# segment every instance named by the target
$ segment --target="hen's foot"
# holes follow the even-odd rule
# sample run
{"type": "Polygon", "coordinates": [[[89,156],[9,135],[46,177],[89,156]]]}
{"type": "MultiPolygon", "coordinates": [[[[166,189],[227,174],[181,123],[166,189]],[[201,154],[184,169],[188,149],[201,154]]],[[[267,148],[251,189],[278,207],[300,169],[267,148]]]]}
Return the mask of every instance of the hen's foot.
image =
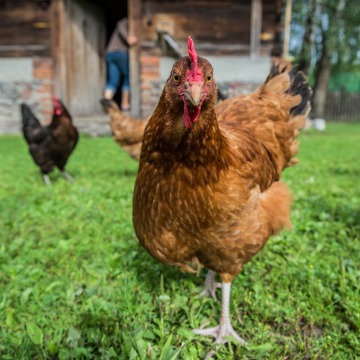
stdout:
{"type": "Polygon", "coordinates": [[[242,345],[246,344],[245,340],[244,340],[236,333],[231,324],[230,315],[230,297],[231,283],[223,282],[222,285],[222,309],[220,321],[219,325],[213,328],[203,329],[198,329],[192,330],[197,334],[207,336],[212,336],[216,338],[215,342],[222,344],[228,342],[227,337],[233,338],[237,342],[238,342],[242,345]]]}
{"type": "Polygon", "coordinates": [[[216,351],[213,350],[209,352],[204,359],[205,360],[211,359],[216,355],[216,351]]]}
{"type": "Polygon", "coordinates": [[[44,174],[43,177],[43,179],[46,185],[49,186],[51,185],[51,182],[49,176],[46,174],[44,174]]]}
{"type": "Polygon", "coordinates": [[[63,174],[64,178],[70,182],[73,182],[74,180],[74,178],[69,174],[65,171],[62,171],[62,176],[63,174]]]}
{"type": "Polygon", "coordinates": [[[215,337],[215,342],[221,344],[228,342],[228,337],[232,338],[237,342],[238,342],[242,345],[246,345],[246,344],[245,340],[240,337],[233,328],[231,324],[228,324],[224,323],[224,324],[216,326],[216,327],[204,329],[194,329],[195,334],[206,336],[211,336],[215,337]]]}
{"type": "Polygon", "coordinates": [[[218,282],[215,281],[215,279],[216,273],[211,270],[209,270],[206,277],[205,282],[205,287],[203,291],[202,290],[201,295],[208,297],[212,297],[215,301],[217,300],[216,293],[216,289],[221,288],[222,288],[222,284],[218,282]]]}

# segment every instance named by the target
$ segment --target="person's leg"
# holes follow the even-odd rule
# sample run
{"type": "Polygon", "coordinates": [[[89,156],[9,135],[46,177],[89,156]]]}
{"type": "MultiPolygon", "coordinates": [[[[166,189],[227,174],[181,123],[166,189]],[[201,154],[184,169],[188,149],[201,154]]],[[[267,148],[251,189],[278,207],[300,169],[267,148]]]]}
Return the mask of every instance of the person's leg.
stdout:
{"type": "Polygon", "coordinates": [[[110,100],[112,99],[119,85],[120,81],[120,69],[118,64],[118,60],[115,52],[111,52],[107,54],[106,53],[107,73],[107,82],[105,86],[104,94],[104,98],[110,100]]]}
{"type": "Polygon", "coordinates": [[[123,80],[121,90],[121,109],[124,110],[129,110],[130,108],[129,90],[130,90],[129,68],[129,58],[128,53],[122,51],[119,57],[119,65],[121,74],[123,78],[123,80]]]}

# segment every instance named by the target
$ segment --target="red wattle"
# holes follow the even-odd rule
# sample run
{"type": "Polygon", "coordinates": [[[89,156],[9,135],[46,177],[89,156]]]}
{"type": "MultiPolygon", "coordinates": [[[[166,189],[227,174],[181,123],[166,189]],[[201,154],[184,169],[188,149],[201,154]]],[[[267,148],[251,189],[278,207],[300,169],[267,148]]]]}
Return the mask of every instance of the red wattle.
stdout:
{"type": "Polygon", "coordinates": [[[184,111],[182,119],[183,123],[186,128],[190,128],[192,124],[196,122],[199,116],[201,108],[202,102],[201,102],[199,106],[195,108],[195,110],[189,114],[189,112],[185,97],[183,96],[184,107],[184,111]]]}

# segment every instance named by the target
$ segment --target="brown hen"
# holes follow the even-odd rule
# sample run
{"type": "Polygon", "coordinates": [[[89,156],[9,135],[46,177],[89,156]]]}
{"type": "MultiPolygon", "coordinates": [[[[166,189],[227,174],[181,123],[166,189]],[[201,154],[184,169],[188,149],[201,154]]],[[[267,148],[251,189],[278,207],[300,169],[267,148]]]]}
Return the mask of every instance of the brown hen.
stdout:
{"type": "Polygon", "coordinates": [[[111,127],[114,140],[133,158],[139,161],[142,142],[142,138],[148,119],[144,120],[136,119],[122,112],[116,102],[112,100],[103,99],[100,101],[105,111],[109,114],[111,127]]]}
{"type": "Polygon", "coordinates": [[[188,48],[189,56],[181,58],[174,64],[158,104],[145,129],[139,167],[133,198],[133,221],[137,237],[154,258],[166,264],[179,266],[183,270],[192,271],[191,264],[198,264],[211,270],[207,278],[207,293],[215,294],[214,271],[222,278],[222,312],[219,325],[215,328],[195,330],[198,334],[213,335],[219,343],[225,342],[225,336],[231,336],[241,343],[245,342],[234,330],[231,324],[229,307],[231,282],[249,260],[260,251],[270,237],[291,224],[289,220],[291,197],[286,185],[279,181],[283,168],[295,164],[293,157],[297,151],[296,136],[305,123],[306,116],[310,109],[309,99],[311,91],[303,74],[291,72],[289,68],[274,67],[264,84],[253,94],[226,100],[215,108],[217,86],[213,78],[213,68],[207,60],[197,56],[191,39],[189,37],[188,48]]]}

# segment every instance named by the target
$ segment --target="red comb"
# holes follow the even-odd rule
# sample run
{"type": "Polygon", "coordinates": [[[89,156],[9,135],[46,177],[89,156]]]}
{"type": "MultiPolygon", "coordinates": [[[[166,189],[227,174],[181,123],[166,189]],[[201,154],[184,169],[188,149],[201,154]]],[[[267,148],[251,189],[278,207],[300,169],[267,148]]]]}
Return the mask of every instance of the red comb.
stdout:
{"type": "Polygon", "coordinates": [[[61,116],[62,111],[62,107],[57,97],[54,95],[53,97],[53,101],[54,113],[59,116],[60,114],[61,116]]]}
{"type": "Polygon", "coordinates": [[[189,35],[188,40],[188,53],[194,70],[195,69],[197,68],[198,57],[194,46],[194,43],[191,37],[189,35]]]}
{"type": "Polygon", "coordinates": [[[197,63],[198,65],[198,56],[194,46],[194,43],[191,37],[189,35],[188,40],[188,52],[189,56],[192,66],[192,70],[191,74],[194,81],[197,81],[201,80],[201,73],[198,68],[197,63]]]}

